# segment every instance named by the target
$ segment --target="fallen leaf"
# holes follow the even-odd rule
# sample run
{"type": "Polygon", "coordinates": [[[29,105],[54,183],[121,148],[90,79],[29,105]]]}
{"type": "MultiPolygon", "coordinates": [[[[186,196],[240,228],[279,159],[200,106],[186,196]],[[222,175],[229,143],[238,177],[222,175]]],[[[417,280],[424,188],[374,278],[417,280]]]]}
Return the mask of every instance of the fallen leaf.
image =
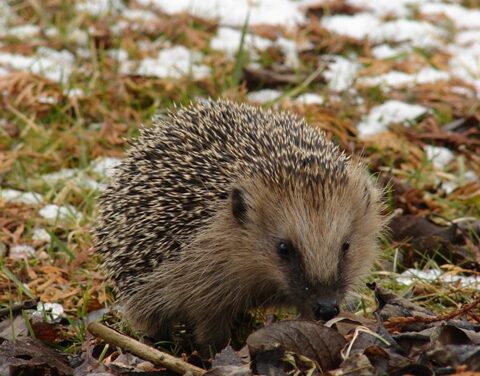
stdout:
{"type": "Polygon", "coordinates": [[[0,374],[19,375],[73,375],[73,370],[68,364],[64,356],[40,342],[30,338],[23,338],[12,341],[5,340],[0,346],[0,374]]]}
{"type": "Polygon", "coordinates": [[[271,368],[282,369],[282,358],[285,352],[288,351],[307,358],[319,365],[321,370],[325,371],[337,367],[341,361],[340,352],[345,344],[345,339],[335,330],[324,326],[316,322],[304,321],[287,320],[272,324],[253,333],[247,339],[247,343],[251,357],[254,362],[254,373],[260,373],[271,368]]]}

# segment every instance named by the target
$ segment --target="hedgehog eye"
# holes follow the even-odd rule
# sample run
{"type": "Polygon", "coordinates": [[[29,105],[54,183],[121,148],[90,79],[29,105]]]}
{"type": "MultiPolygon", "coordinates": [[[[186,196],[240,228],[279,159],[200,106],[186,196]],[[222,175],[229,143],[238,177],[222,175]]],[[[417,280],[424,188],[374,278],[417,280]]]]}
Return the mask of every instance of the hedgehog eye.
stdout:
{"type": "Polygon", "coordinates": [[[231,193],[231,208],[233,216],[235,217],[240,224],[245,224],[247,220],[247,205],[244,198],[243,192],[239,189],[234,188],[231,193]]]}
{"type": "Polygon", "coordinates": [[[281,240],[277,245],[277,251],[281,258],[286,259],[290,259],[296,252],[296,251],[293,245],[290,241],[286,240],[281,240]]]}
{"type": "Polygon", "coordinates": [[[345,257],[348,252],[350,248],[350,242],[347,241],[343,243],[341,249],[343,257],[344,255],[345,257]]]}

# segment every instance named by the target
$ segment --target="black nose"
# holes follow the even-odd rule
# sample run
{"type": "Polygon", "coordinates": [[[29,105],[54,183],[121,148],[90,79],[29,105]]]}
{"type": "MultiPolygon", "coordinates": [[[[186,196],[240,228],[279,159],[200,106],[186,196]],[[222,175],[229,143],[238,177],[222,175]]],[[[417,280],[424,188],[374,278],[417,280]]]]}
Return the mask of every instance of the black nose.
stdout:
{"type": "Polygon", "coordinates": [[[336,302],[317,302],[314,306],[314,313],[316,320],[322,320],[327,321],[331,319],[336,316],[339,312],[339,308],[336,302]]]}

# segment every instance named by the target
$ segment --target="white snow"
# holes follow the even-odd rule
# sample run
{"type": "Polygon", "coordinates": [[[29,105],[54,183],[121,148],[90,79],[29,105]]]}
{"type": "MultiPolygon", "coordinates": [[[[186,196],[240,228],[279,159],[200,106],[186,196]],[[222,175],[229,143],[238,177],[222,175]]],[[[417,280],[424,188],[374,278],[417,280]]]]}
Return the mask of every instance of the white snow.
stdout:
{"type": "Polygon", "coordinates": [[[96,158],[98,159],[93,161],[90,167],[95,173],[101,176],[108,177],[112,177],[114,174],[116,169],[123,160],[119,158],[109,157],[96,158]]]}
{"type": "Polygon", "coordinates": [[[427,14],[440,14],[444,15],[450,19],[455,25],[458,29],[467,28],[480,28],[480,10],[476,9],[468,9],[459,5],[455,4],[425,3],[427,4],[422,4],[419,8],[420,13],[427,14]]]}
{"type": "Polygon", "coordinates": [[[274,45],[278,46],[285,56],[285,63],[289,66],[295,68],[300,65],[300,61],[298,55],[298,51],[299,47],[306,47],[310,45],[309,43],[305,46],[301,46],[296,42],[292,40],[281,37],[277,39],[274,43],[274,45]]]}
{"type": "Polygon", "coordinates": [[[454,154],[450,149],[443,147],[439,147],[431,145],[425,145],[425,151],[428,161],[429,159],[436,168],[441,170],[445,168],[454,158],[454,154]]]}
{"type": "Polygon", "coordinates": [[[339,92],[349,89],[353,85],[358,69],[360,68],[360,64],[356,62],[352,61],[341,56],[327,56],[326,58],[333,61],[327,65],[328,66],[324,73],[324,76],[328,83],[328,86],[331,90],[339,92]]]}
{"type": "MultiPolygon", "coordinates": [[[[279,98],[284,93],[281,91],[273,89],[261,89],[263,90],[254,91],[247,94],[247,97],[249,101],[257,103],[264,103],[273,101],[279,98]]],[[[293,100],[293,102],[303,105],[318,104],[324,104],[324,98],[318,94],[314,93],[303,93],[293,100]]]]}
{"type": "Polygon", "coordinates": [[[387,44],[382,44],[372,48],[372,54],[375,58],[380,59],[389,59],[404,55],[411,52],[411,48],[406,44],[401,45],[393,47],[387,44]]]}
{"type": "Polygon", "coordinates": [[[62,305],[58,303],[49,303],[39,302],[36,307],[36,311],[33,315],[41,319],[46,319],[47,322],[50,323],[58,322],[62,317],[64,313],[64,309],[62,305]]]}
{"type": "Polygon", "coordinates": [[[373,29],[378,29],[381,25],[381,20],[377,17],[369,13],[358,13],[351,16],[349,15],[337,15],[321,18],[321,25],[331,32],[349,37],[353,39],[361,40],[369,37],[373,29]]]}
{"type": "MultiPolygon", "coordinates": [[[[219,27],[216,36],[210,40],[210,46],[212,49],[225,51],[226,55],[232,57],[237,53],[240,43],[242,32],[239,30],[228,27],[219,27]]],[[[246,50],[252,52],[256,49],[261,51],[265,50],[273,44],[270,40],[254,35],[256,34],[246,33],[244,42],[246,50]]]]}
{"type": "Polygon", "coordinates": [[[441,270],[435,269],[421,270],[410,268],[412,269],[408,269],[402,273],[395,279],[400,283],[406,285],[410,285],[416,283],[420,280],[430,282],[437,281],[442,283],[453,284],[459,284],[463,287],[468,287],[478,289],[480,289],[480,276],[467,276],[455,275],[447,273],[443,273],[441,270]]]}
{"type": "Polygon", "coordinates": [[[12,189],[0,189],[0,199],[7,202],[24,204],[31,205],[39,204],[43,203],[43,198],[40,194],[33,192],[24,192],[12,189]]]}
{"type": "Polygon", "coordinates": [[[324,103],[324,99],[321,95],[314,93],[305,93],[303,94],[298,96],[295,100],[295,102],[304,105],[318,104],[320,105],[324,103]]]}
{"type": "Polygon", "coordinates": [[[29,245],[19,244],[11,247],[10,250],[9,254],[9,258],[13,260],[17,260],[22,259],[29,258],[35,255],[35,249],[31,246],[29,245]]]}
{"type": "Polygon", "coordinates": [[[451,75],[447,72],[438,70],[431,68],[424,68],[416,73],[410,74],[393,70],[381,75],[372,77],[364,77],[358,80],[359,85],[372,86],[380,85],[384,86],[397,87],[419,84],[431,83],[439,81],[449,80],[451,75]]]}
{"type": "Polygon", "coordinates": [[[456,34],[455,39],[455,43],[458,45],[466,46],[478,44],[480,43],[480,30],[476,29],[478,30],[472,30],[462,31],[456,34]]]}
{"type": "Polygon", "coordinates": [[[42,179],[48,183],[51,184],[55,184],[58,182],[67,180],[71,179],[79,173],[78,169],[65,168],[58,171],[42,175],[42,179]]]}
{"type": "MultiPolygon", "coordinates": [[[[200,52],[192,51],[183,46],[176,46],[171,48],[167,48],[160,50],[156,58],[146,58],[141,61],[139,66],[134,73],[139,75],[146,76],[163,78],[167,77],[174,78],[180,78],[191,74],[194,79],[200,79],[210,75],[210,68],[200,64],[203,56],[200,52]]],[[[131,73],[132,62],[124,62],[121,69],[123,73],[131,73]]]]}
{"type": "Polygon", "coordinates": [[[419,4],[431,0],[347,0],[348,4],[362,9],[367,10],[381,17],[388,16],[393,16],[402,17],[409,16],[412,12],[413,7],[419,4]]]}
{"type": "Polygon", "coordinates": [[[377,29],[373,29],[369,35],[371,40],[375,42],[382,42],[386,41],[397,42],[410,42],[412,46],[421,47],[429,47],[441,45],[442,37],[446,36],[442,30],[425,21],[408,20],[404,19],[399,19],[387,22],[386,22],[377,29]]]}
{"type": "Polygon", "coordinates": [[[105,184],[97,182],[97,181],[89,177],[86,172],[78,169],[72,169],[66,168],[55,172],[43,175],[42,179],[49,184],[56,184],[60,182],[64,183],[67,182],[74,185],[84,189],[90,189],[102,191],[106,188],[105,184]]]}
{"type": "Polygon", "coordinates": [[[463,47],[461,46],[451,45],[448,49],[452,56],[449,62],[450,72],[455,76],[465,81],[465,82],[476,86],[478,96],[480,96],[480,39],[478,43],[463,47]]]}
{"type": "MultiPolygon", "coordinates": [[[[297,44],[293,41],[282,37],[274,41],[261,37],[251,33],[246,33],[244,43],[245,50],[249,52],[255,60],[256,56],[255,51],[263,51],[272,46],[277,46],[285,55],[286,64],[292,67],[298,67],[299,61],[297,51],[297,44]]],[[[239,48],[242,34],[242,31],[229,27],[219,27],[216,36],[210,40],[210,46],[212,49],[224,51],[225,54],[230,57],[234,57],[239,48]]]]}
{"type": "Polygon", "coordinates": [[[156,14],[148,10],[142,9],[126,9],[122,11],[121,16],[131,21],[146,23],[154,22],[154,21],[158,20],[158,18],[156,14]]]}
{"type": "Polygon", "coordinates": [[[373,108],[363,121],[359,123],[357,127],[359,135],[359,137],[363,137],[370,136],[383,131],[387,130],[389,125],[397,123],[405,123],[411,121],[413,121],[428,111],[424,106],[409,104],[395,100],[389,100],[381,105],[373,108]]]}
{"type": "Polygon", "coordinates": [[[283,94],[281,91],[273,89],[264,89],[252,92],[251,92],[247,94],[247,99],[250,101],[257,103],[264,103],[273,101],[277,99],[283,94]]]}
{"type": "Polygon", "coordinates": [[[32,240],[37,241],[45,242],[46,243],[50,243],[51,241],[51,236],[48,232],[48,231],[43,228],[35,228],[34,231],[33,229],[32,240]]]}
{"type": "Polygon", "coordinates": [[[20,70],[29,71],[35,74],[41,75],[53,81],[60,82],[67,82],[70,75],[73,69],[73,65],[75,60],[73,55],[67,50],[58,51],[44,47],[37,48],[36,54],[32,56],[28,56],[4,52],[0,52],[0,65],[9,67],[16,70],[20,70]]]}
{"type": "Polygon", "coordinates": [[[154,6],[168,14],[187,12],[193,15],[209,19],[218,19],[221,25],[242,27],[245,23],[248,14],[249,16],[249,25],[264,24],[293,26],[306,20],[303,13],[300,9],[300,4],[290,0],[220,0],[138,0],[137,3],[144,6],[154,6]]]}
{"type": "MultiPolygon", "coordinates": [[[[13,36],[19,39],[33,38],[33,37],[37,36],[40,32],[40,27],[36,25],[28,24],[24,24],[26,25],[23,25],[12,27],[6,29],[6,35],[13,36]]],[[[3,34],[2,30],[1,32],[0,30],[0,34],[3,34]]]]}
{"type": "Polygon", "coordinates": [[[64,206],[60,206],[53,204],[49,204],[42,208],[39,212],[40,216],[48,220],[59,220],[63,221],[64,220],[73,219],[78,220],[82,218],[82,214],[76,210],[73,206],[69,205],[64,206]]]}
{"type": "Polygon", "coordinates": [[[68,88],[70,89],[65,89],[63,92],[63,94],[71,98],[80,98],[85,96],[85,91],[84,93],[83,89],[77,88],[68,88]]]}
{"type": "Polygon", "coordinates": [[[388,41],[395,42],[409,42],[411,45],[419,47],[430,47],[440,45],[445,34],[442,30],[425,21],[420,21],[400,19],[384,22],[377,17],[369,13],[358,13],[351,16],[347,15],[337,15],[321,18],[321,25],[328,30],[339,35],[343,35],[357,40],[368,39],[376,43],[380,43],[388,41]]]}
{"type": "Polygon", "coordinates": [[[58,102],[57,98],[56,98],[52,96],[47,96],[41,95],[38,99],[38,103],[45,104],[49,104],[54,105],[52,104],[57,104],[58,102]]]}
{"type": "Polygon", "coordinates": [[[93,16],[101,16],[105,15],[122,10],[124,6],[121,0],[84,0],[77,3],[75,7],[78,12],[84,12],[89,14],[93,16]]]}
{"type": "Polygon", "coordinates": [[[128,60],[129,54],[128,56],[128,52],[123,49],[111,49],[107,51],[108,55],[113,59],[120,62],[124,62],[128,60]]]}

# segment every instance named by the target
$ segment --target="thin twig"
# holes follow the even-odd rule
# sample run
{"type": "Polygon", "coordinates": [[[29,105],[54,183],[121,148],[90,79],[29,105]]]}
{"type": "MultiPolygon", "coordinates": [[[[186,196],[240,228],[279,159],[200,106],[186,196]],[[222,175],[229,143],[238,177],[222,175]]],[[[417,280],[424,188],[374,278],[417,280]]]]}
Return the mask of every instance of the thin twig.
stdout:
{"type": "Polygon", "coordinates": [[[155,364],[159,365],[179,374],[184,374],[190,371],[193,376],[201,376],[205,374],[205,370],[185,362],[180,359],[166,353],[160,351],[122,334],[97,322],[91,322],[87,328],[89,332],[101,338],[108,343],[119,347],[143,359],[150,361],[155,364]]]}
{"type": "Polygon", "coordinates": [[[413,323],[423,323],[427,324],[440,321],[444,321],[449,320],[466,313],[480,305],[480,298],[476,298],[472,303],[466,304],[461,308],[450,313],[434,317],[424,317],[420,316],[406,317],[393,317],[387,320],[384,324],[385,328],[393,328],[393,327],[405,325],[413,323]]]}

